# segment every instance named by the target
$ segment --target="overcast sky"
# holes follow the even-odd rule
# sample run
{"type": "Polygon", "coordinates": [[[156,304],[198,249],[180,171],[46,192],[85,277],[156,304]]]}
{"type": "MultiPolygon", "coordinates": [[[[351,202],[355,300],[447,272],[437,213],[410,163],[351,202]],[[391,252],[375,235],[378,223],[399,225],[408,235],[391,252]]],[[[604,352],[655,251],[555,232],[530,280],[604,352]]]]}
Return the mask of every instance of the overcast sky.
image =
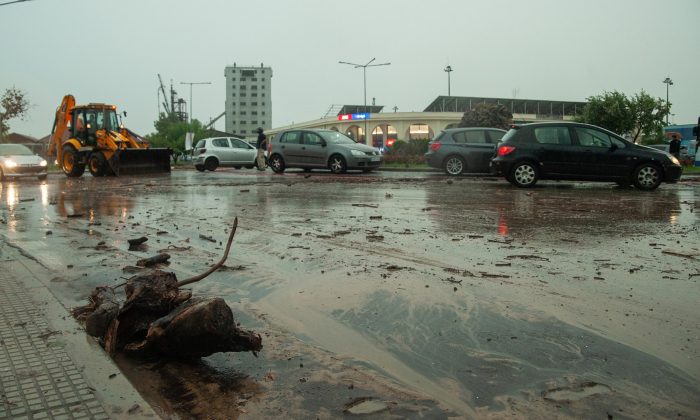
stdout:
{"type": "MultiPolygon", "coordinates": [[[[643,89],[655,96],[666,98],[665,77],[673,78],[670,94],[675,123],[694,123],[700,114],[700,0],[577,0],[471,0],[357,0],[353,1],[297,0],[237,1],[229,0],[35,0],[0,7],[0,90],[14,86],[26,92],[32,106],[26,121],[12,120],[10,130],[39,137],[49,134],[56,109],[63,95],[71,92],[79,103],[108,102],[128,111],[127,126],[144,135],[152,132],[157,113],[158,72],[189,102],[189,87],[179,83],[206,81],[213,84],[193,87],[193,117],[205,122],[223,112],[225,97],[224,67],[235,63],[240,66],[272,66],[273,127],[321,118],[332,104],[363,104],[362,70],[339,64],[338,60],[363,63],[376,56],[376,63],[391,62],[390,66],[367,69],[367,96],[390,112],[395,105],[399,111],[421,111],[438,95],[447,95],[447,75],[442,69],[451,65],[451,95],[537,99],[578,101],[614,89],[631,95],[643,89]]],[[[215,126],[223,130],[223,117],[215,126]]]]}

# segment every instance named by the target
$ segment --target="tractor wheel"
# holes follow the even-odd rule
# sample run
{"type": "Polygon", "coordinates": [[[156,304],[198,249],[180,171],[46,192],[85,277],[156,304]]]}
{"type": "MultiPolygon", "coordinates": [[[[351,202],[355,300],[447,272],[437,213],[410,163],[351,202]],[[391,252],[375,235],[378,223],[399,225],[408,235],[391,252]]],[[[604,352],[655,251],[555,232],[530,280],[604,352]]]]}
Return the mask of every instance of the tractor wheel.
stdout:
{"type": "Polygon", "coordinates": [[[89,156],[88,161],[88,168],[90,173],[95,177],[102,177],[106,175],[108,171],[108,166],[104,154],[100,152],[94,152],[89,156]]]}
{"type": "Polygon", "coordinates": [[[60,163],[63,171],[68,177],[80,177],[84,173],[85,169],[85,163],[81,161],[81,154],[71,145],[69,144],[64,146],[63,150],[62,159],[60,163]]]}

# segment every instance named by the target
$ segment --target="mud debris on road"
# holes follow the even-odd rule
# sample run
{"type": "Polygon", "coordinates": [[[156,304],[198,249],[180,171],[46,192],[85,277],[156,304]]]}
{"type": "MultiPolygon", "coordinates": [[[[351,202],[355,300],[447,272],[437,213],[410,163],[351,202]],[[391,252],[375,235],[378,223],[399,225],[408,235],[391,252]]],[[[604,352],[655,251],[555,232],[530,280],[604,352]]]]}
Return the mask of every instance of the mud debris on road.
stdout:
{"type": "Polygon", "coordinates": [[[519,190],[502,181],[446,177],[432,174],[418,176],[361,174],[268,175],[230,169],[205,174],[183,171],[151,183],[159,186],[142,192],[143,181],[126,188],[122,180],[84,178],[77,181],[50,178],[42,189],[27,183],[2,189],[4,239],[60,275],[48,275],[46,283],[66,307],[77,306],[96,286],[122,283],[132,275],[150,272],[148,268],[121,269],[156,252],[173,255],[168,269],[182,278],[192,277],[216,262],[224,238],[220,226],[235,215],[245,215],[246,223],[236,240],[238,253],[228,262],[236,270],[217,270],[207,281],[191,285],[192,293],[205,298],[222,297],[240,323],[258,332],[266,342],[257,359],[250,353],[217,353],[194,362],[134,360],[115,355],[121,369],[155,405],[174,415],[191,418],[218,412],[222,418],[341,417],[347,407],[370,410],[363,397],[389,408],[369,416],[445,418],[560,417],[700,417],[700,358],[697,304],[700,184],[684,181],[648,193],[586,183],[545,183],[532,190],[519,190]],[[148,236],[147,249],[128,251],[127,239],[148,236]],[[37,200],[20,204],[12,198],[24,189],[37,200]],[[201,233],[217,241],[197,240],[201,233]],[[101,241],[106,250],[94,250],[101,241]]]}

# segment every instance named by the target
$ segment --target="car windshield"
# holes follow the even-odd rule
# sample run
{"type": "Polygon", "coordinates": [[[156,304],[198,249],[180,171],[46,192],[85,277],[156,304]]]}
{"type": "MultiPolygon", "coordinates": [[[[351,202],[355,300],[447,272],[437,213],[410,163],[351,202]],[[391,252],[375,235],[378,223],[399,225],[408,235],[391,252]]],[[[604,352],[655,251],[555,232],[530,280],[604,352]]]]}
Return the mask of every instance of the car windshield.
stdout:
{"type": "Polygon", "coordinates": [[[25,146],[20,144],[2,144],[0,147],[0,155],[4,156],[8,156],[15,155],[13,156],[29,155],[33,155],[32,150],[25,146]]]}
{"type": "Polygon", "coordinates": [[[341,133],[333,131],[321,131],[317,133],[330,144],[354,144],[355,142],[353,139],[341,133]]]}

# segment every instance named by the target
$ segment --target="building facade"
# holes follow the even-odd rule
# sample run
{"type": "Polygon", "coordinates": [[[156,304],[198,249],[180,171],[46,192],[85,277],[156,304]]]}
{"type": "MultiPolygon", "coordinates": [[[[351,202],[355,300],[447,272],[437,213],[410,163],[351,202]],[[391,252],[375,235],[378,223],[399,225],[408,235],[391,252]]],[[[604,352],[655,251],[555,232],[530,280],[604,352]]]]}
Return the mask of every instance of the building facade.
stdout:
{"type": "Polygon", "coordinates": [[[255,137],[257,128],[269,129],[272,123],[271,82],[273,74],[271,67],[264,67],[262,63],[259,67],[240,67],[235,64],[225,67],[226,89],[225,112],[225,131],[249,138],[255,137]]]}
{"type": "Polygon", "coordinates": [[[376,105],[367,110],[358,105],[346,105],[339,109],[338,115],[331,115],[320,119],[267,130],[269,137],[288,129],[330,129],[344,133],[359,142],[381,147],[390,144],[389,140],[407,141],[432,138],[442,130],[458,126],[465,111],[472,109],[479,104],[502,104],[512,111],[513,123],[520,124],[549,121],[572,121],[585,106],[585,102],[469,97],[447,97],[439,96],[422,112],[382,112],[383,107],[376,105]]]}

